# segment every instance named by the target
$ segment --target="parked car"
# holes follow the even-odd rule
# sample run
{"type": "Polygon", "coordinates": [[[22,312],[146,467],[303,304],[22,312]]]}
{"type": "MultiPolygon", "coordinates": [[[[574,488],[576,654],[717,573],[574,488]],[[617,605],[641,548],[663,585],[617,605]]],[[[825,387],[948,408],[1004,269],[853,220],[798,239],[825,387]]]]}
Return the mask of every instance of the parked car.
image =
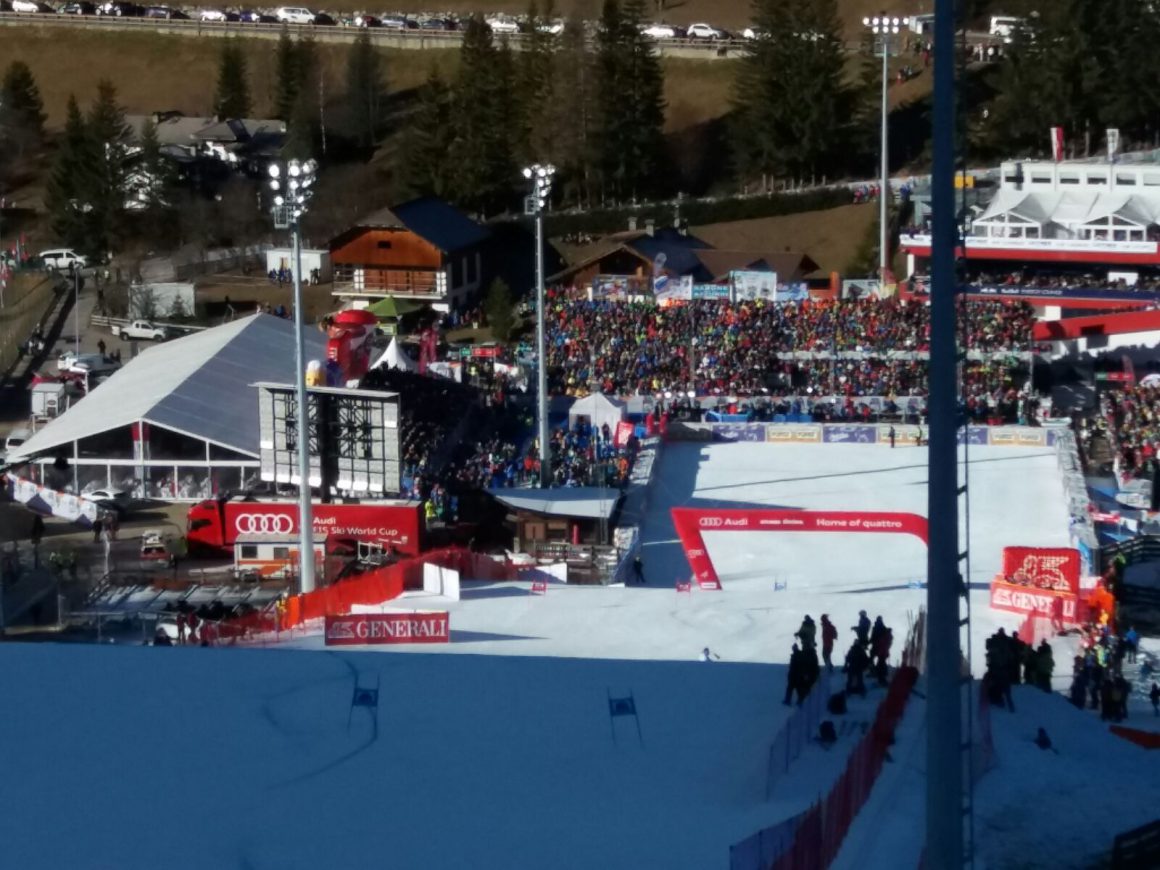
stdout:
{"type": "Polygon", "coordinates": [[[728,38],[725,32],[706,23],[695,23],[690,25],[686,30],[686,34],[688,39],[718,40],[728,38]]]}
{"type": "Polygon", "coordinates": [[[252,10],[242,10],[239,14],[239,19],[244,23],[276,24],[280,22],[276,17],[268,14],[252,10]]]}
{"type": "Polygon", "coordinates": [[[57,13],[68,15],[95,15],[97,11],[96,6],[90,2],[69,2],[59,8],[57,13]]]}
{"type": "Polygon", "coordinates": [[[125,341],[132,340],[142,340],[163,341],[167,336],[167,330],[163,327],[154,325],[145,320],[136,320],[121,327],[119,333],[120,338],[125,341]]]}
{"type": "Polygon", "coordinates": [[[452,31],[456,29],[454,22],[450,20],[436,17],[422,19],[418,22],[419,28],[423,30],[434,31],[452,31]]]}
{"type": "Polygon", "coordinates": [[[188,17],[166,6],[150,6],[145,8],[144,13],[144,17],[154,19],[161,19],[168,20],[180,17],[188,17]]]}
{"type": "Polygon", "coordinates": [[[355,27],[376,28],[382,27],[382,21],[378,18],[372,15],[362,15],[354,18],[353,22],[355,27]]]}
{"type": "Polygon", "coordinates": [[[403,30],[416,29],[417,23],[403,16],[393,15],[382,16],[380,20],[383,28],[394,30],[403,30]]]}
{"type": "Polygon", "coordinates": [[[124,0],[111,0],[111,2],[107,2],[98,7],[97,12],[98,15],[106,15],[116,17],[141,17],[144,13],[144,9],[140,5],[124,0]]]}
{"type": "Polygon", "coordinates": [[[304,7],[280,7],[275,10],[275,18],[281,22],[293,24],[313,24],[315,21],[315,15],[308,9],[304,7]]]}
{"type": "Polygon", "coordinates": [[[554,35],[560,35],[564,32],[565,24],[563,20],[556,20],[552,21],[546,21],[539,23],[536,27],[538,32],[554,35]]]}
{"type": "Polygon", "coordinates": [[[42,2],[36,2],[36,0],[12,0],[12,11],[18,13],[50,13],[54,11],[53,9],[42,2]]]}
{"type": "Polygon", "coordinates": [[[70,270],[76,268],[86,268],[89,260],[83,255],[76,253],[73,249],[53,249],[42,251],[39,256],[47,269],[70,270]]]}
{"type": "Polygon", "coordinates": [[[678,28],[665,24],[651,24],[642,29],[642,34],[650,38],[659,40],[680,38],[681,34],[678,28]]]}
{"type": "Polygon", "coordinates": [[[201,9],[198,15],[199,19],[204,22],[219,23],[223,23],[227,21],[227,13],[219,9],[201,9]]]}
{"type": "Polygon", "coordinates": [[[768,36],[766,32],[750,26],[746,28],[742,31],[742,37],[747,40],[754,40],[764,38],[768,36]]]}
{"type": "Polygon", "coordinates": [[[321,13],[315,13],[313,23],[317,26],[337,26],[337,22],[330,14],[319,12],[321,13]]]}
{"type": "Polygon", "coordinates": [[[1012,16],[992,16],[990,20],[989,34],[992,36],[1001,37],[1004,41],[1009,43],[1015,31],[1022,23],[1022,19],[1012,16]]]}
{"type": "Polygon", "coordinates": [[[3,454],[4,458],[13,453],[28,440],[32,437],[32,431],[27,428],[16,428],[11,431],[4,442],[3,454]]]}
{"type": "Polygon", "coordinates": [[[512,19],[500,17],[492,17],[486,19],[486,23],[494,34],[508,35],[520,33],[520,26],[518,22],[512,19]]]}

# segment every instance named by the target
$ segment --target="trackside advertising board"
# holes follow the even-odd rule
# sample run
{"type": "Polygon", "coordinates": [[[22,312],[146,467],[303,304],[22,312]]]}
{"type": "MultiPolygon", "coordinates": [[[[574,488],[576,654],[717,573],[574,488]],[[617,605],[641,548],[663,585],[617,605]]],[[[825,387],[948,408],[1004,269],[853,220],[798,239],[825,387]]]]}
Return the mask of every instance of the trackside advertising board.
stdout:
{"type": "Polygon", "coordinates": [[[327,615],[325,619],[325,646],[351,645],[373,645],[427,643],[448,643],[450,639],[449,616],[447,612],[405,613],[327,615]]]}

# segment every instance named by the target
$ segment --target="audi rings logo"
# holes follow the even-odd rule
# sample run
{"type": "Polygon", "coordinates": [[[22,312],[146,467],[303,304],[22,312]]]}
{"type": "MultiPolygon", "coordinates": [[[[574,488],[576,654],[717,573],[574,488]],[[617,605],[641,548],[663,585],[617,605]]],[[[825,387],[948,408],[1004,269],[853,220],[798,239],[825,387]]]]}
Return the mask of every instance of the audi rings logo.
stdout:
{"type": "Polygon", "coordinates": [[[266,534],[280,533],[287,534],[293,532],[294,522],[292,516],[277,514],[260,514],[248,513],[237,516],[235,523],[236,531],[241,534],[268,533],[266,534]]]}
{"type": "Polygon", "coordinates": [[[725,522],[723,518],[719,517],[701,517],[699,520],[699,526],[702,528],[718,528],[724,526],[725,522]]]}

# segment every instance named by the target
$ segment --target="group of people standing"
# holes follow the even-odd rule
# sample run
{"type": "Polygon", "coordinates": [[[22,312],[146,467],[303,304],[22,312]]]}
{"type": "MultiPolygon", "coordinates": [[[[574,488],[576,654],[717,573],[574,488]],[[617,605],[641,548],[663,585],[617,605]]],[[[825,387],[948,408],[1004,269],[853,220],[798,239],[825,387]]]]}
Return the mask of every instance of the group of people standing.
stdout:
{"type": "MultiPolygon", "coordinates": [[[[821,663],[817,651],[818,627],[810,616],[806,614],[796,636],[801,644],[795,643],[791,652],[786,690],[783,703],[790,705],[796,692],[799,706],[820,677],[822,663],[830,674],[834,668],[832,660],[834,646],[839,632],[826,613],[821,618],[821,663]]],[[[886,685],[889,670],[888,661],[893,641],[893,631],[885,625],[880,615],[872,624],[865,610],[861,610],[857,625],[850,627],[856,636],[846,656],[844,669],[847,677],[846,692],[866,695],[865,674],[871,670],[881,687],[886,685]]]]}
{"type": "MultiPolygon", "coordinates": [[[[1083,709],[1090,699],[1090,708],[1100,710],[1101,720],[1119,722],[1128,717],[1127,703],[1131,693],[1131,684],[1122,673],[1124,661],[1135,662],[1139,639],[1138,633],[1132,628],[1122,635],[1115,635],[1105,623],[1097,632],[1088,635],[1083,647],[1073,660],[1073,677],[1068,697],[1076,707],[1083,709]]],[[[1160,700],[1160,689],[1153,685],[1153,706],[1160,700]]]]}
{"type": "Polygon", "coordinates": [[[1051,682],[1054,670],[1054,660],[1052,650],[1046,639],[1042,640],[1037,648],[1025,643],[1015,631],[1008,636],[1005,629],[1001,628],[986,641],[986,672],[984,678],[984,687],[991,703],[997,706],[1005,706],[1013,712],[1014,706],[1011,694],[1011,686],[1023,683],[1036,686],[1047,692],[1051,692],[1051,682]]]}

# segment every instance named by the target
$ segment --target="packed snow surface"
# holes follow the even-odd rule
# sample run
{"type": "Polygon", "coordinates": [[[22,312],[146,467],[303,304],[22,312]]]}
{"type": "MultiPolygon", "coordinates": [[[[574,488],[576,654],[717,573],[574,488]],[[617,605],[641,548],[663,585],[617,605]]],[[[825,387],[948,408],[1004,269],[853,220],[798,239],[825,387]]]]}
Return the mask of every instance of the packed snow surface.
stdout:
{"type": "MultiPolygon", "coordinates": [[[[859,609],[884,616],[901,648],[909,618],[924,602],[925,549],[912,536],[737,532],[708,534],[706,542],[725,589],[679,594],[672,584],[689,573],[668,512],[678,504],[926,512],[926,450],[855,445],[688,444],[665,447],[649,499],[642,549],[647,587],[586,588],[551,586],[546,595],[530,595],[527,584],[464,583],[461,601],[414,595],[393,605],[451,611],[452,642],[444,646],[385,647],[381,653],[322,650],[321,637],[299,637],[293,645],[320,651],[1,645],[0,685],[9,715],[0,718],[0,743],[9,749],[0,793],[5,799],[5,863],[15,867],[400,867],[711,868],[728,866],[728,845],[807,807],[837,774],[856,737],[849,733],[830,754],[811,747],[766,799],[768,745],[790,711],[781,705],[785,661],[803,614],[829,613],[839,629],[838,656],[845,652],[859,609]],[[379,686],[378,714],[350,705],[355,686],[379,686]],[[610,719],[608,697],[633,696],[639,716],[610,719]],[[706,645],[721,658],[710,665],[696,660],[706,645]]],[[[988,612],[984,590],[1006,545],[1066,545],[1067,516],[1052,450],[971,448],[971,576],[978,671],[983,635],[1019,619],[988,612]]],[[[872,719],[874,695],[852,707],[851,719],[872,719]]]]}

